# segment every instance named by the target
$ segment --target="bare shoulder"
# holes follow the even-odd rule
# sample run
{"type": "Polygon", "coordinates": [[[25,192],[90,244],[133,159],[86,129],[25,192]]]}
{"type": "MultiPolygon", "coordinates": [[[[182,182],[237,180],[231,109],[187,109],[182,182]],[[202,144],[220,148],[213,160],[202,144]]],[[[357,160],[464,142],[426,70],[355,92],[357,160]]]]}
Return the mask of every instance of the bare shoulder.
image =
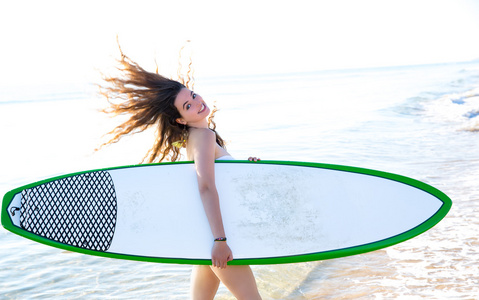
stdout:
{"type": "Polygon", "coordinates": [[[200,161],[205,161],[205,157],[209,162],[209,160],[214,161],[216,140],[214,132],[206,128],[191,128],[189,132],[187,147],[187,156],[189,160],[200,161]]]}
{"type": "Polygon", "coordinates": [[[191,128],[189,132],[189,138],[188,136],[189,141],[196,144],[197,143],[205,143],[215,142],[216,138],[215,133],[209,129],[205,128],[191,128]]]}

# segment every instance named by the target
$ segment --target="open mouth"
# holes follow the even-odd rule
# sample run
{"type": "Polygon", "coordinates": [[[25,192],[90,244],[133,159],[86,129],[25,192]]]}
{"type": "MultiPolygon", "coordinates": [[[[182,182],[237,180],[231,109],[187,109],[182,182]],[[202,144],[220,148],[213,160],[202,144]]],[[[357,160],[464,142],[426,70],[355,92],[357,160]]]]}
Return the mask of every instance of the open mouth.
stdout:
{"type": "Polygon", "coordinates": [[[198,114],[203,112],[206,108],[206,105],[202,104],[200,111],[199,110],[198,114]]]}

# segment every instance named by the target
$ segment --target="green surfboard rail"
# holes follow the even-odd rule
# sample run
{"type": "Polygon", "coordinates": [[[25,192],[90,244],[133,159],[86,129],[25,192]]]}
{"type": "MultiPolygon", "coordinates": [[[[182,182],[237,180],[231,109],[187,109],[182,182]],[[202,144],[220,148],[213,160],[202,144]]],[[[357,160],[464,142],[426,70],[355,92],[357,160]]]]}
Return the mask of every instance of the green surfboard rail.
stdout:
{"type": "MultiPolygon", "coordinates": [[[[243,163],[266,164],[286,165],[327,169],[379,177],[402,183],[421,190],[430,194],[440,200],[442,204],[435,214],[421,224],[409,230],[397,235],[371,243],[336,250],[290,256],[247,259],[236,259],[227,263],[231,265],[257,265],[276,264],[295,263],[330,259],[343,257],[365,253],[392,246],[415,237],[432,228],[446,216],[452,205],[451,199],[441,191],[423,182],[404,176],[386,172],[349,166],[307,162],[283,161],[261,161],[255,162],[236,160],[222,160],[215,163],[243,163]]],[[[197,259],[169,258],[129,255],[85,249],[65,244],[42,237],[18,227],[13,224],[8,207],[15,195],[25,190],[42,184],[77,175],[99,171],[105,171],[128,168],[139,168],[147,166],[155,166],[177,164],[193,164],[193,161],[183,161],[152,164],[130,165],[108,168],[90,170],[67,174],[46,179],[19,187],[8,192],[4,195],[2,203],[1,220],[2,226],[9,231],[25,238],[50,246],[74,252],[96,256],[137,261],[180,264],[205,265],[211,265],[211,259],[197,259]]]]}

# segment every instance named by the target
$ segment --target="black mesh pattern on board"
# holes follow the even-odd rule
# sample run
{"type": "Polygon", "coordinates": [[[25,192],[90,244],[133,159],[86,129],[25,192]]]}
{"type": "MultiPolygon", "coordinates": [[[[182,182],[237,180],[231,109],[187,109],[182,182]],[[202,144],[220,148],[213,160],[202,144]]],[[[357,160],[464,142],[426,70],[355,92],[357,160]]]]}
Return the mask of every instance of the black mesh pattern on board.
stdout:
{"type": "Polygon", "coordinates": [[[91,250],[106,251],[110,247],[115,228],[117,212],[117,203],[115,190],[110,174],[105,171],[97,171],[64,178],[50,182],[22,191],[20,215],[20,225],[26,230],[51,240],[78,247],[91,250]]]}

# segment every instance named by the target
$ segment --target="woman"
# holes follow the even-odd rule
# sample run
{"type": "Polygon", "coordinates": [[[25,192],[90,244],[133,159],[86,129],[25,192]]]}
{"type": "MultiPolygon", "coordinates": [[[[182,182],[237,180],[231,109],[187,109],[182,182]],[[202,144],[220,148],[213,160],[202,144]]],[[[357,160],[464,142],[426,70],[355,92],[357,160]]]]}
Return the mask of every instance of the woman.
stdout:
{"type": "MultiPolygon", "coordinates": [[[[137,64],[124,55],[120,50],[122,57],[120,61],[122,77],[108,77],[104,80],[109,84],[101,89],[102,94],[109,100],[110,106],[104,112],[115,114],[126,114],[131,117],[109,133],[113,136],[106,144],[115,143],[127,134],[140,132],[154,125],[157,130],[156,141],[143,160],[149,163],[166,160],[177,161],[181,156],[180,151],[182,147],[186,147],[187,159],[194,161],[196,169],[200,196],[214,237],[212,244],[212,266],[196,266],[192,272],[191,291],[192,299],[213,299],[219,286],[220,281],[228,288],[237,299],[261,299],[258,292],[254,276],[249,266],[227,266],[227,262],[233,260],[233,254],[228,245],[221,215],[219,199],[215,184],[214,161],[226,157],[232,159],[226,150],[224,140],[215,132],[215,125],[212,119],[215,111],[211,112],[202,97],[190,90],[182,83],[168,79],[156,73],[147,72],[137,64]]],[[[249,160],[258,160],[250,156],[249,160]]]]}

